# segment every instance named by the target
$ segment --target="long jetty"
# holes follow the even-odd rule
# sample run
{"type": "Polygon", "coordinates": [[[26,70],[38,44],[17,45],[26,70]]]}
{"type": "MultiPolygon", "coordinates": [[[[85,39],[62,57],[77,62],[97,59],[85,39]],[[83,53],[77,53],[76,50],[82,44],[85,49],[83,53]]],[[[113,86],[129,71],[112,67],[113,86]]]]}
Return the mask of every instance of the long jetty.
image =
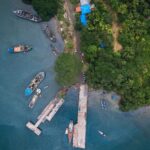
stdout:
{"type": "Polygon", "coordinates": [[[51,101],[50,102],[45,108],[42,112],[38,117],[37,119],[39,120],[34,124],[32,122],[28,122],[26,125],[26,127],[33,131],[36,135],[40,135],[41,134],[41,130],[38,128],[40,124],[45,122],[46,120],[51,121],[51,120],[62,105],[64,103],[64,99],[56,97],[56,98],[51,101]]]}
{"type": "Polygon", "coordinates": [[[79,99],[78,114],[78,119],[77,123],[74,127],[73,142],[73,147],[79,148],[83,148],[83,149],[85,148],[86,140],[86,123],[87,107],[88,91],[88,86],[86,84],[82,84],[80,87],[79,99]]]}

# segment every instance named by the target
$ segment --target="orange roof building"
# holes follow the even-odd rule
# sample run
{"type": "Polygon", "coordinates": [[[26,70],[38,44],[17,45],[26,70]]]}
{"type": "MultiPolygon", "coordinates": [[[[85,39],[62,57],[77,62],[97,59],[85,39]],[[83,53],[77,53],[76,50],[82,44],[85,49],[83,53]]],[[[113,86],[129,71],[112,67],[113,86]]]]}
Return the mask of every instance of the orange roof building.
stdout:
{"type": "Polygon", "coordinates": [[[75,12],[77,12],[77,13],[81,12],[81,10],[80,6],[78,6],[75,8],[75,12]]]}

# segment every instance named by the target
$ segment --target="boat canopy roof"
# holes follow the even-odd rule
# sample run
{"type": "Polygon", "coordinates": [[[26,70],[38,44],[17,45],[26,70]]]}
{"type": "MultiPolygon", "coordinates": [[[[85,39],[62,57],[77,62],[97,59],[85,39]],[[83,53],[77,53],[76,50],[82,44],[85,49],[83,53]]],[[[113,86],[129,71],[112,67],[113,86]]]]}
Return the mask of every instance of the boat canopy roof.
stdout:
{"type": "Polygon", "coordinates": [[[33,91],[32,90],[31,88],[26,88],[25,91],[25,96],[27,96],[31,95],[33,91]]]}
{"type": "Polygon", "coordinates": [[[14,47],[14,49],[15,52],[20,52],[21,51],[23,47],[21,46],[18,46],[14,47]]]}

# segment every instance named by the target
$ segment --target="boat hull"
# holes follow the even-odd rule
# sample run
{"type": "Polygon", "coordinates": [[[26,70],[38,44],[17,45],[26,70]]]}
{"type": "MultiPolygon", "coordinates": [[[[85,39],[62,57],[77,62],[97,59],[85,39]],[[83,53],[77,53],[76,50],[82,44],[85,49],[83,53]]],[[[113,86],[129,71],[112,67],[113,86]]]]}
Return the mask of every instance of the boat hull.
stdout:
{"type": "Polygon", "coordinates": [[[67,129],[68,133],[67,131],[68,137],[68,142],[71,143],[73,137],[74,129],[74,125],[72,120],[71,120],[67,129]]]}
{"type": "Polygon", "coordinates": [[[56,36],[55,35],[49,27],[48,23],[47,25],[43,27],[43,30],[47,37],[54,43],[56,42],[56,36]]]}
{"type": "Polygon", "coordinates": [[[38,16],[34,15],[29,12],[22,10],[17,10],[13,11],[14,14],[19,17],[27,20],[31,20],[30,21],[38,23],[42,21],[42,19],[38,16]]]}
{"type": "Polygon", "coordinates": [[[32,47],[28,45],[25,45],[22,44],[18,45],[13,46],[15,47],[8,48],[8,52],[11,53],[15,53],[28,52],[32,50],[32,47]]]}
{"type": "Polygon", "coordinates": [[[32,98],[29,104],[29,108],[33,108],[35,105],[35,104],[40,96],[41,96],[41,89],[36,89],[35,93],[32,98]]]}
{"type": "Polygon", "coordinates": [[[46,75],[45,72],[39,72],[31,81],[29,85],[25,90],[25,96],[29,96],[36,90],[39,85],[44,79],[46,75]]]}

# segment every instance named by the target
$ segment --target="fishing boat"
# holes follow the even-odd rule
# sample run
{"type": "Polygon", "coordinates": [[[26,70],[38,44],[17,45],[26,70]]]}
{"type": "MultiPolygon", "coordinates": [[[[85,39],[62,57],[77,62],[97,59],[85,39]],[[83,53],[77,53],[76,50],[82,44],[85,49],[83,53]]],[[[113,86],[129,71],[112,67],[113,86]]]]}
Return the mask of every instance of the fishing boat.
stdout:
{"type": "Polygon", "coordinates": [[[107,135],[102,132],[103,131],[98,130],[98,133],[103,136],[105,137],[107,135]]]}
{"type": "Polygon", "coordinates": [[[31,82],[27,88],[25,90],[25,96],[30,96],[33,92],[34,91],[37,89],[38,85],[42,82],[45,77],[45,72],[39,72],[31,81],[31,82]]]}
{"type": "Polygon", "coordinates": [[[47,36],[52,42],[56,42],[56,37],[49,27],[49,25],[47,24],[45,25],[44,25],[42,29],[47,36]]]}
{"type": "Polygon", "coordinates": [[[29,108],[33,108],[35,105],[35,104],[40,96],[41,96],[41,89],[36,89],[35,93],[32,98],[29,104],[29,108]]]}
{"type": "Polygon", "coordinates": [[[20,45],[15,45],[14,47],[8,48],[8,52],[11,53],[17,53],[24,52],[28,52],[32,50],[32,47],[28,45],[18,44],[20,45]]]}
{"type": "Polygon", "coordinates": [[[14,10],[13,13],[17,16],[21,18],[35,22],[37,22],[37,23],[42,21],[40,17],[32,14],[33,13],[27,12],[29,11],[19,10],[14,10]]]}
{"type": "Polygon", "coordinates": [[[68,128],[66,128],[65,134],[69,135],[68,136],[68,140],[70,144],[71,142],[73,137],[74,127],[73,121],[71,120],[69,124],[68,128]]]}

